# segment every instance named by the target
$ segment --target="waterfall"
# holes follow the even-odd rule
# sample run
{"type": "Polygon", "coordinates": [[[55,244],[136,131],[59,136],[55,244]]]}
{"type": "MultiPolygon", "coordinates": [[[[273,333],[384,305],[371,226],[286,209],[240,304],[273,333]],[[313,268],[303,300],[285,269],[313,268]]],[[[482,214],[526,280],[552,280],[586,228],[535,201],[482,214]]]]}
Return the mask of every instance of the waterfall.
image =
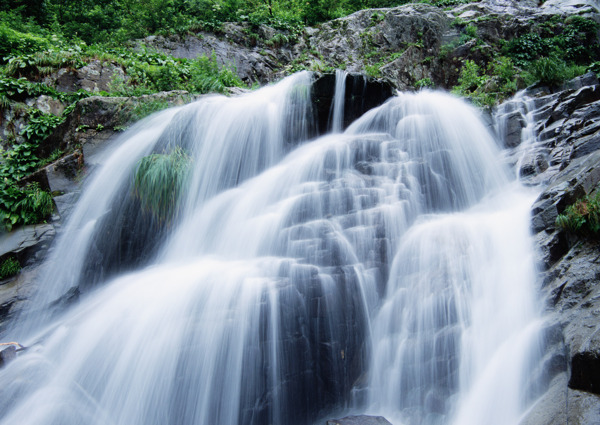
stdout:
{"type": "MultiPolygon", "coordinates": [[[[32,347],[1,372],[0,405],[0,425],[15,423],[49,425],[269,424],[308,425],[339,411],[385,414],[396,424],[514,424],[531,401],[529,367],[536,359],[535,347],[540,325],[534,291],[534,267],[528,231],[528,209],[536,194],[513,181],[495,141],[473,108],[446,94],[426,91],[399,95],[359,118],[344,132],[315,137],[316,124],[310,101],[311,74],[299,73],[277,84],[240,97],[207,96],[196,103],[158,113],[124,135],[90,183],[44,268],[45,279],[27,314],[20,318],[13,332],[32,347]],[[137,180],[144,161],[171,161],[175,151],[187,170],[172,193],[167,212],[148,209],[137,180]],[[76,289],[81,300],[60,314],[46,306],[76,289]]],[[[344,102],[336,97],[334,110],[344,102]]]]}
{"type": "Polygon", "coordinates": [[[331,112],[332,117],[331,121],[332,133],[340,133],[343,129],[344,113],[344,109],[346,89],[346,82],[347,72],[343,70],[336,70],[336,85],[334,93],[335,93],[332,105],[331,112]]]}

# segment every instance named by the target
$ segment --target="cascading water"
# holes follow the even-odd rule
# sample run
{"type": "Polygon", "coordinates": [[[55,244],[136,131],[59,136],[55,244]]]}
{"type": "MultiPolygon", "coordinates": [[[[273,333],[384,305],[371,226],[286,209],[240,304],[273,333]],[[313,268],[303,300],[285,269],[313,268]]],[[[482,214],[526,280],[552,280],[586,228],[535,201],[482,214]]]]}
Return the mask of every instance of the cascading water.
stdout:
{"type": "Polygon", "coordinates": [[[47,265],[47,279],[27,316],[22,317],[13,333],[36,344],[0,373],[4,385],[0,390],[0,424],[146,424],[309,424],[339,409],[386,414],[397,424],[515,423],[531,398],[521,389],[529,386],[526,368],[535,358],[535,338],[539,327],[533,294],[534,275],[527,221],[531,195],[511,182],[494,141],[471,108],[459,100],[440,93],[401,94],[359,119],[344,133],[309,140],[316,127],[310,105],[310,74],[303,73],[251,94],[235,98],[209,97],[191,105],[167,111],[145,122],[124,139],[88,187],[47,265]],[[161,219],[142,208],[132,181],[136,163],[152,153],[168,153],[176,149],[186,151],[192,168],[173,215],[161,219]],[[92,292],[50,324],[46,305],[74,288],[92,292]]]}

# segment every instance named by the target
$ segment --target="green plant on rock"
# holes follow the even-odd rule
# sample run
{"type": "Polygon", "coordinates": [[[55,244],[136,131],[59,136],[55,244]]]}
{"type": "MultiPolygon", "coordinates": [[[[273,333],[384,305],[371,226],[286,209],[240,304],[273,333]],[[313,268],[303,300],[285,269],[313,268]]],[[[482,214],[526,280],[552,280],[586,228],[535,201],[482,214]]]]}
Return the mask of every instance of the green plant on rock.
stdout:
{"type": "Polygon", "coordinates": [[[170,153],[152,154],[144,157],[138,162],[134,177],[134,193],[139,200],[143,210],[149,213],[155,218],[160,221],[168,220],[178,212],[180,198],[188,178],[191,162],[189,155],[182,148],[176,147],[170,153]]]}
{"type": "Polygon", "coordinates": [[[10,231],[17,225],[37,224],[44,221],[52,213],[54,206],[52,198],[50,194],[40,189],[38,183],[32,183],[23,188],[17,186],[17,184],[5,178],[0,184],[0,222],[6,231],[10,231]]]}
{"type": "Polygon", "coordinates": [[[168,108],[169,104],[167,100],[161,99],[157,99],[155,100],[145,101],[141,101],[134,106],[131,113],[131,118],[135,121],[140,120],[154,113],[168,108]]]}
{"type": "Polygon", "coordinates": [[[8,257],[0,266],[0,279],[5,279],[17,275],[21,270],[21,266],[17,259],[13,257],[8,257]]]}
{"type": "Polygon", "coordinates": [[[576,201],[574,204],[567,206],[563,214],[559,214],[556,219],[556,226],[562,229],[574,233],[597,235],[600,230],[600,192],[592,197],[588,195],[576,201]]]}
{"type": "Polygon", "coordinates": [[[432,88],[435,86],[433,82],[430,78],[426,77],[418,80],[414,83],[414,87],[418,89],[432,88]]]}

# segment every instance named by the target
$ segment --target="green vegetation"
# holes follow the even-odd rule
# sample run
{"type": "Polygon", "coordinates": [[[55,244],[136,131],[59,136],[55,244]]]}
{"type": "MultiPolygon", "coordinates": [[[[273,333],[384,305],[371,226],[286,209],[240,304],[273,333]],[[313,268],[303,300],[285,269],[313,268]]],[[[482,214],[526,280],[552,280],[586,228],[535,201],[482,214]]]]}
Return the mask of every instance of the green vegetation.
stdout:
{"type": "Polygon", "coordinates": [[[597,35],[600,25],[591,19],[575,16],[565,19],[559,16],[554,16],[543,23],[533,25],[530,31],[513,39],[496,41],[490,40],[484,41],[479,38],[476,26],[479,20],[469,22],[458,20],[453,24],[462,30],[462,35],[453,42],[441,47],[439,58],[445,61],[456,47],[471,41],[471,51],[475,53],[479,61],[465,60],[461,67],[457,84],[452,91],[459,95],[468,97],[481,106],[491,106],[514,94],[516,90],[536,83],[553,87],[590,70],[600,71],[600,66],[596,65],[600,58],[600,46],[597,42],[597,35]]]}
{"type": "Polygon", "coordinates": [[[4,229],[10,231],[16,225],[41,223],[52,213],[54,207],[51,195],[41,189],[37,183],[22,184],[21,180],[34,171],[45,161],[37,158],[36,151],[40,143],[65,119],[49,114],[43,114],[36,109],[31,113],[29,123],[21,130],[21,135],[26,140],[19,144],[15,143],[10,150],[2,152],[2,161],[0,165],[0,223],[4,229]]]}
{"type": "Polygon", "coordinates": [[[0,279],[5,279],[13,276],[17,274],[21,271],[21,266],[19,262],[13,257],[8,257],[0,266],[0,279]]]}
{"type": "MultiPolygon", "coordinates": [[[[178,32],[171,24],[181,18],[181,14],[168,14],[177,4],[181,12],[185,2],[151,0],[142,4],[132,0],[117,1],[51,0],[41,2],[25,0],[8,1],[0,0],[0,111],[8,113],[6,127],[10,133],[2,143],[0,171],[0,226],[8,232],[16,226],[44,222],[53,211],[52,197],[35,183],[25,183],[32,180],[29,175],[67,152],[56,151],[47,158],[38,158],[39,146],[74,108],[76,101],[93,94],[83,90],[67,93],[42,82],[43,78],[61,69],[75,71],[95,61],[112,65],[117,71],[109,91],[95,94],[107,96],[128,96],[149,94],[167,90],[186,90],[192,93],[225,92],[230,87],[244,85],[231,68],[218,66],[215,56],[198,58],[193,60],[179,59],[143,48],[135,50],[123,42],[132,36],[142,36],[157,32],[159,28],[166,28],[168,32],[178,32]],[[44,95],[68,105],[61,116],[42,113],[24,101],[44,95]],[[119,41],[108,44],[104,42],[115,38],[119,41]]],[[[169,105],[166,101],[141,102],[131,113],[133,119],[140,119],[169,105]]],[[[272,42],[282,42],[281,36],[272,42]]]]}
{"type": "Polygon", "coordinates": [[[416,81],[414,85],[417,89],[433,88],[435,86],[434,85],[433,81],[429,78],[423,78],[421,79],[416,81]]]}
{"type": "Polygon", "coordinates": [[[556,226],[562,229],[573,233],[597,235],[600,230],[600,193],[592,197],[588,195],[578,200],[573,204],[568,206],[563,214],[559,214],[556,220],[556,226]]]}
{"type": "Polygon", "coordinates": [[[500,57],[493,62],[491,62],[485,72],[473,60],[466,60],[461,71],[458,83],[452,90],[453,93],[470,98],[476,105],[490,107],[502,100],[514,94],[517,89],[516,76],[516,70],[510,58],[500,57]]]}
{"type": "Polygon", "coordinates": [[[134,178],[134,189],[136,197],[140,200],[142,208],[160,221],[168,220],[177,213],[180,196],[187,181],[191,159],[183,149],[176,147],[170,153],[152,154],[142,158],[138,163],[134,178]]]}

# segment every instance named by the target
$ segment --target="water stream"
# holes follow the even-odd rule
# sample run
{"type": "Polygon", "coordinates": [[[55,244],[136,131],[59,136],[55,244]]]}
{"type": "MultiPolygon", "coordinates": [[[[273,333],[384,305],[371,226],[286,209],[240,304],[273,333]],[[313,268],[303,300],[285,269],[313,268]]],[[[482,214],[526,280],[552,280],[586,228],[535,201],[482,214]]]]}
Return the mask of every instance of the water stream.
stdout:
{"type": "Polygon", "coordinates": [[[399,95],[361,117],[342,133],[342,98],[335,96],[332,134],[312,139],[316,125],[310,101],[311,74],[299,73],[271,87],[234,98],[215,96],[150,117],[122,137],[104,166],[86,186],[83,195],[44,269],[42,287],[14,328],[13,336],[32,347],[1,372],[0,405],[0,424],[57,425],[271,424],[308,425],[345,412],[385,415],[396,425],[516,424],[535,394],[529,371],[536,361],[540,320],[535,299],[535,272],[529,230],[529,209],[536,191],[521,187],[503,161],[498,145],[473,108],[446,94],[426,91],[399,95]],[[183,182],[182,195],[169,217],[160,217],[145,210],[132,181],[138,162],[152,153],[165,155],[177,149],[185,151],[192,170],[183,182]],[[47,306],[74,290],[81,293],[79,302],[59,315],[47,306]]]}

